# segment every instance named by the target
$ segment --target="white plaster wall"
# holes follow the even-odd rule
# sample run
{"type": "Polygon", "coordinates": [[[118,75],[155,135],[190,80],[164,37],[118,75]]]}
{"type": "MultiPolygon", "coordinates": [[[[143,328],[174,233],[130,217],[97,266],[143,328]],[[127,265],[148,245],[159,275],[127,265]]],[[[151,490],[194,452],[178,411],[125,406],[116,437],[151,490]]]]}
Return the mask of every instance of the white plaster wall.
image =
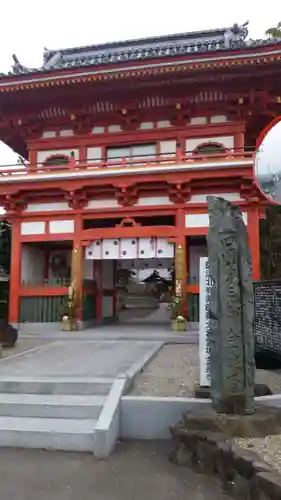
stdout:
{"type": "Polygon", "coordinates": [[[167,155],[167,156],[172,155],[176,152],[176,141],[160,141],[160,154],[167,155]]]}
{"type": "Polygon", "coordinates": [[[99,199],[95,200],[91,200],[88,202],[87,209],[91,209],[110,208],[114,208],[118,207],[118,203],[116,199],[99,199]]]}
{"type": "Polygon", "coordinates": [[[204,245],[192,245],[191,243],[189,250],[189,270],[188,279],[189,283],[194,284],[199,284],[200,259],[202,257],[207,257],[208,255],[207,243],[204,245]]]}
{"type": "MultiPolygon", "coordinates": [[[[172,205],[173,203],[168,196],[160,196],[158,197],[140,197],[136,202],[135,206],[155,206],[168,205],[172,205]]],[[[118,203],[116,199],[99,199],[95,200],[90,200],[87,205],[86,209],[94,209],[111,208],[115,208],[119,207],[118,203]]]]}
{"type": "Polygon", "coordinates": [[[56,131],[48,130],[44,131],[43,130],[42,137],[43,138],[52,138],[56,137],[56,131]]]}
{"type": "MultiPolygon", "coordinates": [[[[209,218],[208,213],[204,213],[198,214],[192,213],[194,214],[186,214],[185,217],[185,226],[188,227],[198,228],[201,227],[208,227],[209,225],[209,218]]],[[[247,224],[248,217],[246,212],[242,212],[242,216],[245,224],[247,224]]]]}
{"type": "Polygon", "coordinates": [[[120,125],[111,125],[109,126],[108,127],[108,132],[118,132],[122,131],[122,129],[120,125]]]}
{"type": "Polygon", "coordinates": [[[94,163],[100,164],[100,163],[102,159],[102,148],[100,147],[91,147],[87,148],[87,162],[96,164],[94,163]]]}
{"type": "Polygon", "coordinates": [[[35,222],[22,222],[21,225],[21,235],[40,235],[45,234],[45,225],[46,225],[44,221],[37,221],[35,222]]]}
{"type": "Polygon", "coordinates": [[[165,128],[170,127],[172,126],[170,121],[166,120],[161,120],[163,121],[158,121],[157,123],[157,127],[160,128],[165,128]]]}
{"type": "Polygon", "coordinates": [[[59,135],[62,137],[66,137],[73,136],[74,134],[73,130],[71,129],[63,129],[59,131],[59,135]]]}
{"type": "Polygon", "coordinates": [[[57,234],[64,233],[62,234],[69,233],[73,233],[74,231],[74,220],[62,220],[58,221],[50,221],[49,224],[49,230],[50,234],[57,234]]]}
{"type": "Polygon", "coordinates": [[[201,213],[197,214],[193,213],[191,214],[186,214],[185,217],[185,226],[187,227],[191,227],[195,228],[206,227],[209,225],[209,218],[208,213],[201,213]]]}
{"type": "Polygon", "coordinates": [[[214,137],[209,137],[191,138],[186,140],[186,151],[188,151],[192,152],[197,147],[202,144],[209,143],[218,143],[222,144],[225,148],[230,149],[234,148],[234,137],[232,136],[212,136],[214,137]]]}
{"type": "Polygon", "coordinates": [[[194,117],[190,119],[190,124],[193,125],[197,125],[206,124],[207,122],[207,117],[201,116],[203,117],[194,117]]]}
{"type": "Polygon", "coordinates": [[[105,289],[112,290],[114,287],[114,267],[115,261],[113,260],[103,260],[102,263],[102,288],[105,289]]]}
{"type": "Polygon", "coordinates": [[[210,120],[211,123],[216,123],[227,122],[227,116],[225,115],[215,115],[211,117],[210,120]]]}
{"type": "Polygon", "coordinates": [[[114,301],[113,297],[107,296],[103,296],[102,299],[102,318],[104,319],[108,318],[113,317],[114,311],[114,306],[113,308],[114,302],[114,301]]]}
{"type": "Polygon", "coordinates": [[[92,128],[92,133],[95,134],[100,134],[105,132],[105,127],[101,126],[96,126],[92,128]]]}
{"type": "Polygon", "coordinates": [[[39,203],[35,204],[32,203],[28,204],[28,205],[25,211],[28,212],[53,212],[65,210],[71,210],[67,202],[59,202],[55,203],[39,203]]]}
{"type": "Polygon", "coordinates": [[[231,202],[242,201],[242,199],[239,193],[208,193],[206,194],[196,194],[191,196],[190,200],[187,201],[186,204],[197,203],[207,203],[207,196],[214,196],[221,197],[231,202]]]}
{"type": "Polygon", "coordinates": [[[139,129],[143,130],[152,129],[154,128],[154,123],[152,122],[142,122],[140,125],[139,129]]]}
{"type": "Polygon", "coordinates": [[[45,261],[45,255],[44,250],[34,245],[24,244],[22,245],[21,264],[21,282],[27,284],[42,284],[44,279],[45,261]]]}
{"type": "Polygon", "coordinates": [[[137,206],[153,206],[170,205],[174,203],[168,198],[170,197],[167,196],[160,196],[158,197],[140,197],[137,202],[136,205],[137,206]]]}
{"type": "Polygon", "coordinates": [[[61,155],[68,156],[70,159],[72,152],[77,160],[78,158],[78,153],[79,155],[78,149],[57,149],[55,150],[50,150],[38,151],[37,154],[37,162],[40,163],[44,163],[49,157],[59,155],[61,155]]]}

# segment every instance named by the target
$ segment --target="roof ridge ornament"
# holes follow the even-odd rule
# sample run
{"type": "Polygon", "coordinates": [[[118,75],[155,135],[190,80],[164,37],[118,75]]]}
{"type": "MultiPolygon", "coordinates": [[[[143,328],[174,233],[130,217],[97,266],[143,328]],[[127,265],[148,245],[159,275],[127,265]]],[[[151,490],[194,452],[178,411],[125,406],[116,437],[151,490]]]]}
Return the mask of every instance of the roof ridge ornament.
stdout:
{"type": "Polygon", "coordinates": [[[12,70],[14,74],[19,74],[24,73],[28,71],[28,68],[22,65],[19,60],[16,54],[12,54],[12,58],[14,62],[14,63],[12,66],[12,70]]]}
{"type": "Polygon", "coordinates": [[[249,23],[249,21],[247,21],[241,25],[238,25],[238,23],[234,23],[232,27],[227,29],[224,34],[224,42],[225,48],[233,48],[233,47],[241,45],[245,40],[248,35],[248,29],[247,27],[249,23]]]}
{"type": "Polygon", "coordinates": [[[43,68],[47,70],[53,68],[51,67],[55,67],[62,59],[62,53],[58,51],[58,52],[51,51],[46,51],[45,53],[44,51],[44,61],[43,68]],[[48,54],[45,58],[45,54],[47,54],[47,53],[48,52],[48,54]]]}

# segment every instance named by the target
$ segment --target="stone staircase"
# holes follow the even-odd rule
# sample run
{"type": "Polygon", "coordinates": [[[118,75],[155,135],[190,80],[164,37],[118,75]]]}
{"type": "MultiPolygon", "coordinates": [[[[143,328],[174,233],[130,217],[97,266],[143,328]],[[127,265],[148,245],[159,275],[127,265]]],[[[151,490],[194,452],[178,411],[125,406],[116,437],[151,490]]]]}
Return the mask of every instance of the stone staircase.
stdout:
{"type": "Polygon", "coordinates": [[[1,377],[0,382],[0,447],[38,448],[43,449],[51,449],[73,451],[85,451],[94,452],[94,439],[95,427],[113,382],[109,379],[58,379],[54,380],[45,378],[39,379],[5,378],[1,377]]]}

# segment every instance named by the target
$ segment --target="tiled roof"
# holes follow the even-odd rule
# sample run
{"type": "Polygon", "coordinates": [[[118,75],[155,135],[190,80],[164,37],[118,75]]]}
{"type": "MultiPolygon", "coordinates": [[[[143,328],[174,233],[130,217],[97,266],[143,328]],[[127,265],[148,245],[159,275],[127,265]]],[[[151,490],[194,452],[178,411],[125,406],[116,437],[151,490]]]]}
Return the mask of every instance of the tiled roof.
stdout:
{"type": "Polygon", "coordinates": [[[248,34],[247,23],[239,27],[236,23],[232,28],[224,28],[213,30],[172,35],[118,42],[96,45],[58,50],[51,50],[45,49],[43,65],[39,68],[28,68],[22,65],[14,55],[14,63],[10,76],[25,74],[91,66],[95,65],[118,64],[135,61],[143,61],[166,58],[191,54],[244,49],[252,47],[260,47],[280,43],[281,45],[281,39],[259,40],[245,40],[248,34]]]}

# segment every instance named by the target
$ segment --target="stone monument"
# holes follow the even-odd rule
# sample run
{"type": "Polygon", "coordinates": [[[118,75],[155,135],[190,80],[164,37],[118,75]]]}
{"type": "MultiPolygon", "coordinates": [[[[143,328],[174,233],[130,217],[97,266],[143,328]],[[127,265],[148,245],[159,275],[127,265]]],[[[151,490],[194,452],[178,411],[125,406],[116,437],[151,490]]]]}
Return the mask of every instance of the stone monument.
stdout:
{"type": "Polygon", "coordinates": [[[254,395],[255,387],[254,382],[255,372],[253,322],[253,297],[251,256],[248,244],[248,236],[246,227],[239,207],[222,198],[207,197],[209,216],[208,249],[210,275],[212,279],[212,285],[210,294],[209,325],[210,359],[211,395],[214,410],[219,413],[245,415],[254,413],[254,395]]]}
{"type": "MultiPolygon", "coordinates": [[[[239,472],[230,477],[229,473],[234,467],[226,461],[237,452],[231,441],[233,437],[262,437],[272,434],[279,434],[281,427],[281,408],[260,405],[255,408],[254,397],[255,388],[254,379],[255,372],[253,318],[253,294],[251,260],[247,231],[239,207],[230,203],[224,199],[210,196],[207,200],[209,213],[208,258],[209,275],[211,280],[209,306],[208,330],[211,395],[212,404],[198,405],[188,409],[179,423],[171,428],[172,444],[170,459],[175,463],[214,472],[226,470],[223,476],[229,482],[238,477],[241,482],[241,456],[238,456],[239,472]],[[222,461],[222,468],[217,461],[219,456],[222,461]],[[213,456],[209,455],[210,451],[215,449],[213,456]]],[[[245,462],[249,468],[249,463],[257,458],[249,458],[249,450],[245,462]]]]}

